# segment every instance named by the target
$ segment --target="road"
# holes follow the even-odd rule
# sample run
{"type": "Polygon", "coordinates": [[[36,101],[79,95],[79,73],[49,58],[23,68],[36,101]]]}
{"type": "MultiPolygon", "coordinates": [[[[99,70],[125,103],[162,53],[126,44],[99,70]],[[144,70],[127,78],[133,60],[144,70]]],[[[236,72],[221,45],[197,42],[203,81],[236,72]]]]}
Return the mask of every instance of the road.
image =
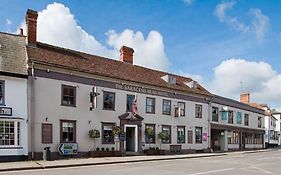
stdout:
{"type": "Polygon", "coordinates": [[[271,175],[269,174],[277,175],[281,175],[281,150],[275,150],[275,151],[256,153],[249,153],[245,154],[239,153],[231,153],[233,154],[219,157],[212,157],[188,159],[170,160],[146,162],[130,163],[118,164],[86,166],[82,167],[64,168],[37,170],[32,170],[12,172],[2,172],[0,175],[4,174],[11,175],[84,175],[127,175],[131,174],[134,175],[141,175],[145,174],[154,175],[271,175]]]}

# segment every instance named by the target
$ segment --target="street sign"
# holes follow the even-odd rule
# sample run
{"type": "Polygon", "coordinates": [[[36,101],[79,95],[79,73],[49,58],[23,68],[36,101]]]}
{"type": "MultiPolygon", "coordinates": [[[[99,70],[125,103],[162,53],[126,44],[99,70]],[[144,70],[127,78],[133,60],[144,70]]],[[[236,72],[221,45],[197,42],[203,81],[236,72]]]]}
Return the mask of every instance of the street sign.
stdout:
{"type": "Polygon", "coordinates": [[[12,116],[12,108],[6,107],[0,107],[0,115],[11,116],[12,116]]]}
{"type": "Polygon", "coordinates": [[[121,141],[125,141],[126,140],[126,136],[125,132],[122,132],[119,136],[119,140],[121,141]]]}
{"type": "Polygon", "coordinates": [[[58,147],[58,151],[60,155],[74,155],[78,153],[78,144],[76,143],[60,143],[58,147]]]}

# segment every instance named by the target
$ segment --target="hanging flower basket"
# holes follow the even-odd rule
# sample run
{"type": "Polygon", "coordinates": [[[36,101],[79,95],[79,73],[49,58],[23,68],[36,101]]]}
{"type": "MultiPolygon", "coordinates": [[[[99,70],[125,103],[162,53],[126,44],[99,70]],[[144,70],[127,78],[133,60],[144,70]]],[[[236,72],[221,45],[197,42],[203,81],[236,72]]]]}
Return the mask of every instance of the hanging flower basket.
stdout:
{"type": "Polygon", "coordinates": [[[89,131],[89,137],[91,138],[95,138],[93,139],[98,138],[100,137],[100,131],[96,129],[93,129],[89,131]]]}

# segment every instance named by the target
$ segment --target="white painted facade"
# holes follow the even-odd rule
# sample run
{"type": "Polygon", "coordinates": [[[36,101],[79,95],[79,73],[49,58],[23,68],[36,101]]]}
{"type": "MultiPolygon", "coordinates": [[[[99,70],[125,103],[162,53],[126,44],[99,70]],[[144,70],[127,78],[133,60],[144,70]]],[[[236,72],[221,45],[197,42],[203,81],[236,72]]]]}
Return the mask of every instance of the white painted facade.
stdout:
{"type": "Polygon", "coordinates": [[[219,104],[214,102],[211,107],[217,108],[219,112],[218,113],[218,121],[213,120],[212,115],[213,115],[211,110],[211,114],[210,119],[211,128],[211,132],[215,132],[211,135],[212,139],[211,148],[217,147],[221,151],[235,150],[244,149],[260,149],[264,147],[264,143],[262,138],[258,139],[254,137],[263,137],[263,135],[256,136],[255,134],[259,133],[259,134],[264,132],[264,115],[250,110],[242,109],[236,107],[225,105],[219,104]],[[247,141],[247,136],[244,136],[243,133],[248,134],[253,134],[249,137],[253,137],[251,141],[247,141]],[[249,115],[248,125],[245,124],[245,114],[249,115]],[[233,122],[230,122],[229,119],[230,112],[234,113],[233,114],[233,122]],[[236,119],[238,118],[237,113],[241,113],[241,123],[236,119]],[[261,126],[258,125],[259,121],[258,120],[259,117],[261,117],[261,126]],[[225,111],[226,115],[224,118],[222,112],[225,111]],[[244,142],[242,140],[246,137],[244,142]]]}
{"type": "MultiPolygon", "coordinates": [[[[33,151],[39,153],[43,151],[44,147],[50,147],[52,152],[56,152],[57,148],[60,143],[60,120],[72,120],[76,121],[76,141],[78,144],[78,152],[87,152],[93,149],[93,139],[89,138],[88,133],[90,129],[96,129],[102,132],[102,122],[113,123],[119,126],[120,122],[119,116],[126,113],[126,106],[127,94],[136,95],[137,97],[137,111],[140,116],[144,118],[142,122],[142,133],[141,131],[142,145],[145,141],[145,137],[144,133],[145,129],[145,124],[155,124],[156,144],[150,144],[150,147],[157,147],[165,150],[169,150],[171,145],[182,145],[182,149],[199,150],[208,149],[208,139],[199,143],[195,143],[195,127],[202,127],[202,134],[205,133],[209,136],[208,120],[208,114],[209,108],[207,103],[202,103],[158,96],[132,92],[104,87],[97,86],[97,91],[100,95],[97,96],[97,108],[90,111],[89,108],[89,95],[94,85],[89,85],[67,81],[38,77],[35,75],[33,95],[34,93],[34,133],[36,133],[34,137],[35,146],[33,151]],[[61,103],[61,85],[76,86],[76,107],[62,106],[61,103]],[[103,91],[114,92],[115,94],[115,111],[103,110],[103,91]],[[42,144],[42,123],[50,123],[53,125],[52,136],[53,134],[52,144],[42,144]],[[171,126],[171,144],[163,144],[157,136],[160,131],[162,131],[162,125],[167,125],[171,126]],[[185,117],[174,117],[174,108],[178,102],[185,102],[185,117]],[[155,114],[146,113],[146,97],[150,97],[155,98],[155,114]],[[185,144],[177,144],[177,126],[185,126],[185,144]],[[171,100],[171,115],[162,115],[162,109],[163,99],[171,100]],[[202,118],[195,118],[195,104],[199,104],[202,105],[202,118]],[[192,130],[192,143],[187,144],[187,132],[192,130]]],[[[116,146],[113,144],[102,144],[102,138],[95,139],[95,147],[111,148],[116,146]]],[[[150,87],[139,84],[132,84],[132,82],[124,82],[124,83],[137,86],[143,86],[147,88],[156,89],[156,87],[150,87]]],[[[86,76],[79,73],[72,72],[73,75],[86,76]]],[[[149,148],[149,144],[145,144],[142,148],[147,149],[149,148]]],[[[92,75],[86,75],[95,78],[102,78],[92,75]]],[[[108,81],[117,81],[112,79],[105,79],[108,81]]],[[[51,72],[55,69],[49,68],[50,72],[51,72]]],[[[158,89],[164,91],[164,89],[158,89]]],[[[137,149],[136,145],[135,152],[137,149]]]]}
{"type": "MultiPolygon", "coordinates": [[[[7,76],[0,76],[0,80],[4,82],[4,105],[0,105],[0,107],[5,107],[12,108],[12,116],[6,115],[0,115],[0,122],[13,122],[14,127],[13,131],[14,135],[14,143],[12,146],[12,142],[9,144],[0,145],[0,156],[23,156],[21,155],[28,156],[28,119],[27,96],[27,79],[7,76]],[[19,130],[18,127],[18,122],[19,124],[19,130]],[[17,137],[18,133],[20,135],[17,137]]],[[[9,138],[3,134],[1,140],[5,142],[4,140],[9,138]]],[[[7,134],[7,127],[5,132],[7,134]]]]}

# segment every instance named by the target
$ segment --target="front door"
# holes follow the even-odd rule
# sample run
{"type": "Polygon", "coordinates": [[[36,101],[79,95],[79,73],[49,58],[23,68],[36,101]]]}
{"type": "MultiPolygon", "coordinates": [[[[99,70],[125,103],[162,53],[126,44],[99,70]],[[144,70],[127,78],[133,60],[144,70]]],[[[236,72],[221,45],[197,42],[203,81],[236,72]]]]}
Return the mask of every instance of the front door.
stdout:
{"type": "Polygon", "coordinates": [[[137,149],[136,145],[136,141],[137,139],[136,136],[136,127],[126,126],[126,152],[137,152],[136,147],[137,149]]]}

